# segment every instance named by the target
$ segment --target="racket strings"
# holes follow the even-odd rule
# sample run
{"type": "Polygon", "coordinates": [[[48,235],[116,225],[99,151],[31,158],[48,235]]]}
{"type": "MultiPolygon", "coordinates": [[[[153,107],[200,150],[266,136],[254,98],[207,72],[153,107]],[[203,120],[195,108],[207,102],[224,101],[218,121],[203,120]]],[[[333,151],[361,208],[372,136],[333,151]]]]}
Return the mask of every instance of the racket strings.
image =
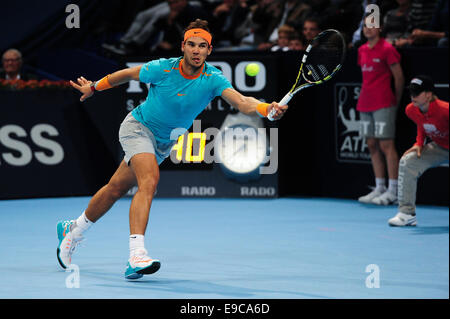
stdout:
{"type": "MultiPolygon", "coordinates": [[[[318,72],[315,65],[308,64],[307,63],[306,68],[308,71],[306,74],[310,76],[312,76],[313,81],[315,82],[321,80],[322,77],[319,74],[319,70],[321,73],[320,67],[318,72]]],[[[308,78],[305,78],[306,81],[308,81],[308,78]]],[[[325,70],[326,72],[326,69],[325,70]]]]}
{"type": "Polygon", "coordinates": [[[342,36],[338,31],[331,29],[322,32],[315,38],[306,51],[302,60],[304,61],[301,65],[296,81],[289,93],[294,94],[304,88],[314,85],[319,84],[332,78],[341,67],[344,61],[346,50],[345,42],[342,36]],[[306,83],[302,84],[300,79],[304,79],[306,83]]]}
{"type": "Polygon", "coordinates": [[[335,33],[328,33],[313,42],[311,51],[308,55],[306,69],[308,70],[304,76],[306,81],[312,81],[316,82],[322,80],[331,75],[335,72],[339,65],[343,64],[343,58],[345,54],[345,45],[341,37],[335,33]]]}

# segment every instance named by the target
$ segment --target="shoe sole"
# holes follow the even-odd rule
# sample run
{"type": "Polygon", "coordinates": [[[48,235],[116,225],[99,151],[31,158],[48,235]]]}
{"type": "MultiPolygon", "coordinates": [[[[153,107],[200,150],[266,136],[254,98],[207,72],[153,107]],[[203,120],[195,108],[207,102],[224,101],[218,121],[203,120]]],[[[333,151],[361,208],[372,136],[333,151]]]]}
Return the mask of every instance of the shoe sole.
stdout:
{"type": "Polygon", "coordinates": [[[407,226],[412,227],[413,227],[417,226],[417,222],[412,222],[414,223],[402,225],[398,225],[389,223],[388,222],[389,226],[394,227],[406,227],[404,226],[409,227],[407,226]]]}
{"type": "Polygon", "coordinates": [[[67,269],[67,268],[61,260],[59,256],[60,252],[60,250],[61,249],[57,248],[57,259],[60,265],[63,269],[67,269]]]}
{"type": "MultiPolygon", "coordinates": [[[[61,243],[61,242],[64,238],[64,236],[62,236],[63,228],[62,223],[61,221],[57,223],[57,235],[59,242],[59,246],[61,243]]],[[[67,267],[62,261],[59,256],[60,254],[60,249],[58,246],[57,251],[57,258],[58,262],[63,269],[67,269],[67,267]]]]}
{"type": "Polygon", "coordinates": [[[124,277],[128,280],[135,280],[143,277],[143,275],[141,274],[136,273],[132,273],[132,274],[127,275],[124,277]]]}
{"type": "Polygon", "coordinates": [[[376,205],[383,206],[398,205],[398,201],[381,202],[378,202],[372,201],[372,203],[376,205]]]}
{"type": "Polygon", "coordinates": [[[155,261],[149,266],[136,272],[137,273],[143,275],[153,274],[159,270],[161,265],[160,262],[155,261]]]}
{"type": "Polygon", "coordinates": [[[128,274],[130,275],[125,275],[125,278],[128,280],[134,280],[142,278],[144,274],[145,275],[152,274],[159,270],[161,264],[159,263],[161,262],[153,262],[150,266],[144,269],[142,269],[133,273],[128,274]]]}
{"type": "Polygon", "coordinates": [[[365,204],[375,204],[371,201],[359,200],[358,198],[358,202],[365,204]]]}
{"type": "Polygon", "coordinates": [[[402,225],[395,225],[389,224],[389,226],[394,227],[415,227],[418,225],[414,224],[402,225]]]}

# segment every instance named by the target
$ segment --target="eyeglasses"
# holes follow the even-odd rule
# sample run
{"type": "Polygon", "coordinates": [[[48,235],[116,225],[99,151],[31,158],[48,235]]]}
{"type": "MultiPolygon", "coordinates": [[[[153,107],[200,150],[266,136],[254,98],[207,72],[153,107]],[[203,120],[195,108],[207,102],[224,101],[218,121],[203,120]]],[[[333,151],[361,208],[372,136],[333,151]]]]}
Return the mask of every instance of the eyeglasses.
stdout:
{"type": "Polygon", "coordinates": [[[9,59],[4,59],[6,58],[2,59],[2,61],[6,63],[11,62],[17,62],[21,60],[21,58],[9,59]]]}

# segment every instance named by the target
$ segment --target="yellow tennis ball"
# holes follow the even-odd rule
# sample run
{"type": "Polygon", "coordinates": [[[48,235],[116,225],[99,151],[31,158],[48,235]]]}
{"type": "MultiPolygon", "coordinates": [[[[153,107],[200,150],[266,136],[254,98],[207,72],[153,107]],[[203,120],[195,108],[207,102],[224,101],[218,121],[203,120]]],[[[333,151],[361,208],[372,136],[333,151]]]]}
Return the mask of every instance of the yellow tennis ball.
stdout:
{"type": "Polygon", "coordinates": [[[256,63],[248,63],[245,69],[246,74],[250,76],[256,76],[259,72],[260,68],[258,64],[256,63]]]}

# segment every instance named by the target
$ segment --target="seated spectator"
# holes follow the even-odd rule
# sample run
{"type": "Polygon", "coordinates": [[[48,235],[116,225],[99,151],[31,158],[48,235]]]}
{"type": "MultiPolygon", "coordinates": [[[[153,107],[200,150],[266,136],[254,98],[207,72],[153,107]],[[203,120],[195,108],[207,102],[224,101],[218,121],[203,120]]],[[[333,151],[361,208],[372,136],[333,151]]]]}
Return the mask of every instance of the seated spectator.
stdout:
{"type": "Polygon", "coordinates": [[[335,29],[340,31],[344,38],[347,44],[351,42],[352,34],[358,27],[363,10],[361,6],[361,1],[347,0],[334,0],[329,3],[322,11],[317,14],[320,16],[322,29],[335,29]]]}
{"type": "Polygon", "coordinates": [[[409,21],[410,17],[409,13],[411,8],[411,0],[397,0],[398,7],[387,12],[383,19],[383,34],[386,41],[390,43],[396,47],[402,47],[411,43],[409,39],[410,32],[408,30],[410,22],[409,21]]]}
{"type": "Polygon", "coordinates": [[[16,49],[12,48],[5,51],[2,56],[2,63],[3,69],[0,70],[0,78],[8,80],[21,80],[25,81],[32,80],[36,80],[37,78],[35,75],[28,73],[23,72],[22,69],[23,64],[22,55],[20,51],[16,49]]]}
{"type": "Polygon", "coordinates": [[[190,22],[199,19],[208,21],[212,21],[211,15],[200,6],[189,4],[187,0],[167,0],[170,8],[170,12],[168,16],[157,21],[157,26],[164,32],[161,40],[155,47],[154,51],[158,54],[178,54],[180,49],[181,43],[184,38],[184,33],[183,31],[190,22]]]}
{"type": "Polygon", "coordinates": [[[448,29],[449,31],[448,19],[449,15],[448,0],[439,0],[436,6],[435,10],[428,28],[426,29],[417,28],[413,29],[410,37],[413,44],[425,44],[436,45],[439,47],[448,47],[448,29]]]}
{"type": "Polygon", "coordinates": [[[295,32],[294,28],[286,24],[278,28],[278,36],[277,41],[275,45],[271,47],[270,51],[288,51],[289,49],[289,42],[295,32]]]}
{"type": "Polygon", "coordinates": [[[305,39],[306,42],[308,43],[314,39],[321,31],[321,27],[319,18],[313,17],[309,17],[304,21],[303,28],[303,35],[305,39]]]}
{"type": "Polygon", "coordinates": [[[167,17],[170,13],[169,0],[155,5],[139,13],[123,37],[121,37],[118,44],[103,44],[102,47],[109,52],[111,52],[120,55],[129,55],[138,53],[149,41],[154,36],[160,32],[155,23],[160,19],[167,17]]]}
{"type": "Polygon", "coordinates": [[[437,0],[411,0],[411,9],[409,12],[410,29],[411,33],[414,29],[427,29],[431,21],[437,4],[437,0]]]}
{"type": "Polygon", "coordinates": [[[261,4],[261,0],[255,4],[249,6],[249,11],[246,16],[244,20],[238,25],[234,31],[234,38],[239,40],[238,46],[234,46],[233,50],[252,50],[257,48],[256,44],[255,35],[260,27],[253,19],[254,14],[261,4]]]}
{"type": "Polygon", "coordinates": [[[121,34],[125,33],[136,18],[139,13],[166,0],[133,0],[133,4],[131,7],[128,0],[96,0],[96,7],[101,8],[101,15],[96,19],[95,26],[92,27],[91,31],[93,35],[101,37],[110,36],[117,37],[117,34],[121,34]]]}
{"type": "Polygon", "coordinates": [[[258,6],[253,15],[253,20],[259,27],[255,32],[255,43],[258,47],[258,48],[263,50],[272,47],[276,41],[278,33],[277,32],[278,28],[285,24],[287,24],[297,29],[302,26],[304,20],[310,12],[311,8],[305,1],[299,0],[286,0],[282,1],[268,0],[259,0],[258,6]]]}
{"type": "MultiPolygon", "coordinates": [[[[404,19],[407,24],[407,30],[402,36],[390,42],[396,47],[425,46],[448,46],[448,0],[441,1],[436,5],[436,0],[410,0],[410,7],[407,13],[404,13],[404,19]],[[430,15],[430,13],[434,12],[435,13],[430,15]]],[[[392,15],[385,17],[389,23],[389,18],[392,19],[392,15]]],[[[390,30],[384,26],[385,32],[390,30]]]]}
{"type": "Polygon", "coordinates": [[[310,3],[311,9],[311,15],[318,15],[320,14],[327,9],[330,5],[331,0],[308,0],[309,5],[310,3]]]}
{"type": "Polygon", "coordinates": [[[250,10],[248,4],[249,1],[245,0],[222,0],[212,11],[213,18],[211,22],[211,27],[214,33],[215,43],[215,48],[222,47],[226,47],[238,45],[241,39],[236,37],[235,30],[246,18],[250,10]]]}
{"type": "Polygon", "coordinates": [[[296,51],[302,51],[306,49],[305,41],[301,34],[297,32],[294,32],[289,40],[289,46],[288,44],[289,50],[296,51]]]}

